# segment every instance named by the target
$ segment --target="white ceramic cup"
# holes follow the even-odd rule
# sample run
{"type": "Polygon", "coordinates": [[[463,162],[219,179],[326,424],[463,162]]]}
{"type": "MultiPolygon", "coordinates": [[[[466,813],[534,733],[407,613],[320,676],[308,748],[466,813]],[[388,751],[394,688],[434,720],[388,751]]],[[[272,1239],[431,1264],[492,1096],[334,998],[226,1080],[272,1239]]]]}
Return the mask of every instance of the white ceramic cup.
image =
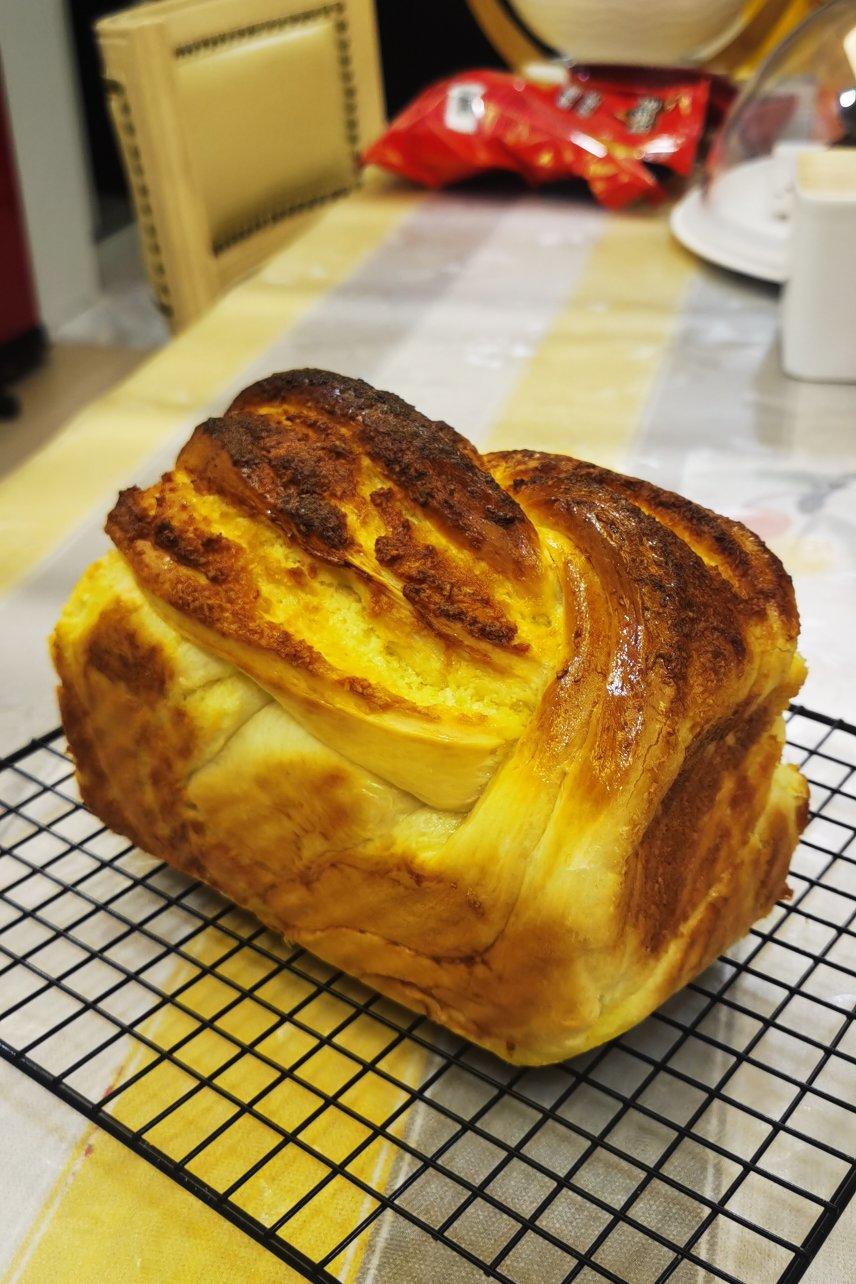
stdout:
{"type": "Polygon", "coordinates": [[[775,218],[790,219],[793,213],[794,194],[796,185],[796,172],[798,158],[808,151],[824,150],[824,144],[801,141],[789,141],[785,140],[774,145],[770,173],[770,211],[775,218]]]}
{"type": "Polygon", "coordinates": [[[792,218],[789,276],[783,291],[781,317],[782,363],[786,374],[800,380],[856,382],[856,147],[829,150],[805,152],[797,158],[792,218]]]}

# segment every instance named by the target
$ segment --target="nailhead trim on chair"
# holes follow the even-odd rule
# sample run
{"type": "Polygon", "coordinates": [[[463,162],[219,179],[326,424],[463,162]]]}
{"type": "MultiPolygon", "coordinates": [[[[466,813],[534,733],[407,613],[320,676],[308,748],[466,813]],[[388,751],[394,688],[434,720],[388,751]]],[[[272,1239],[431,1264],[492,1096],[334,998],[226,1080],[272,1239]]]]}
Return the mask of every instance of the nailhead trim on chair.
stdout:
{"type": "Polygon", "coordinates": [[[303,24],[320,17],[335,16],[334,25],[338,49],[339,70],[343,100],[345,137],[352,155],[354,181],[348,185],[311,199],[276,208],[258,216],[225,238],[213,244],[213,253],[218,254],[266,227],[287,218],[343,196],[357,184],[359,171],[359,125],[356,93],[351,58],[348,26],[344,5],[340,3],[329,3],[293,14],[247,26],[213,34],[176,47],[174,53],[177,58],[189,57],[248,39],[261,33],[303,24]]]}
{"type": "Polygon", "coordinates": [[[299,214],[326,203],[331,202],[345,195],[358,185],[359,179],[355,177],[354,182],[346,186],[299,203],[292,204],[282,209],[278,209],[258,216],[252,223],[243,227],[228,238],[217,242],[213,247],[214,253],[218,254],[266,227],[278,222],[287,217],[299,214]]]}
{"type": "Polygon", "coordinates": [[[158,307],[169,318],[173,313],[170,291],[166,276],[166,271],[149,200],[149,192],[130,106],[124,86],[115,80],[105,79],[104,84],[107,95],[117,101],[118,128],[124,140],[123,150],[133,193],[140,231],[144,241],[146,257],[150,268],[150,278],[158,307]]]}
{"type": "Polygon", "coordinates": [[[341,3],[334,2],[322,5],[293,14],[205,36],[178,46],[174,50],[175,56],[179,58],[185,57],[233,42],[239,42],[261,33],[307,22],[319,17],[342,12],[343,8],[341,3]]]}

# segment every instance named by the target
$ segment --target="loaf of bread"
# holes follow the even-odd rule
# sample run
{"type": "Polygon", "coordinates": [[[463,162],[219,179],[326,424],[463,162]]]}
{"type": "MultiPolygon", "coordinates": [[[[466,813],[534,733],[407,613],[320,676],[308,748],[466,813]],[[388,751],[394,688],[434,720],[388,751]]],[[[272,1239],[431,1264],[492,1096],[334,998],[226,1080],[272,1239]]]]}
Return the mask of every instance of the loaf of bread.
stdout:
{"type": "Polygon", "coordinates": [[[223,417],[200,424],[160,483],[122,493],[106,524],[116,549],[92,566],[75,589],[52,638],[62,715],[85,803],[111,828],[245,907],[276,932],[514,1063],[542,1064],[578,1053],[633,1025],[713,960],[783,895],[788,862],[806,817],[807,784],[782,761],[783,711],[804,678],[792,585],[779,562],[750,531],[654,486],[571,459],[522,450],[483,456],[457,432],[361,382],[317,370],[273,375],[241,393],[223,417]]]}

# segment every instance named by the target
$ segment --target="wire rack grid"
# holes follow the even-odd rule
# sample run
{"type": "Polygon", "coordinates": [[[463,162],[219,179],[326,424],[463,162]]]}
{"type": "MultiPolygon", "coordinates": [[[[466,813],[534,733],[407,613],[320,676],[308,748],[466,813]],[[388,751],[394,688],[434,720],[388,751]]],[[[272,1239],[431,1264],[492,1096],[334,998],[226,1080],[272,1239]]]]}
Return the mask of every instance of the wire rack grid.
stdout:
{"type": "Polygon", "coordinates": [[[856,987],[856,728],[796,706],[788,718],[789,753],[812,782],[812,818],[792,864],[792,895],[732,950],[639,1027],[590,1054],[544,1070],[512,1068],[283,942],[213,893],[111,835],[81,804],[61,734],[52,732],[0,762],[0,1048],[7,1060],[163,1171],[309,1279],[437,1280],[572,1281],[798,1280],[854,1193],[855,1038],[851,1018],[856,987]]]}

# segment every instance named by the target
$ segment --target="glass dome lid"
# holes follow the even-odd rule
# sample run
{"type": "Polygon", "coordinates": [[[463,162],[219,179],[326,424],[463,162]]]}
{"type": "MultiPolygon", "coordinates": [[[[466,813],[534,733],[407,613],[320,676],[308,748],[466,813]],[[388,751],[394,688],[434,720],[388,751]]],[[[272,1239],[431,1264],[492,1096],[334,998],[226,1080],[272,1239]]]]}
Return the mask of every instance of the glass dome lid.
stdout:
{"type": "Polygon", "coordinates": [[[673,227],[679,239],[698,253],[730,267],[776,282],[785,278],[790,212],[797,155],[808,149],[856,145],[856,0],[829,0],[806,19],[764,61],[731,108],[710,150],[702,186],[689,194],[674,211],[673,227]]]}

